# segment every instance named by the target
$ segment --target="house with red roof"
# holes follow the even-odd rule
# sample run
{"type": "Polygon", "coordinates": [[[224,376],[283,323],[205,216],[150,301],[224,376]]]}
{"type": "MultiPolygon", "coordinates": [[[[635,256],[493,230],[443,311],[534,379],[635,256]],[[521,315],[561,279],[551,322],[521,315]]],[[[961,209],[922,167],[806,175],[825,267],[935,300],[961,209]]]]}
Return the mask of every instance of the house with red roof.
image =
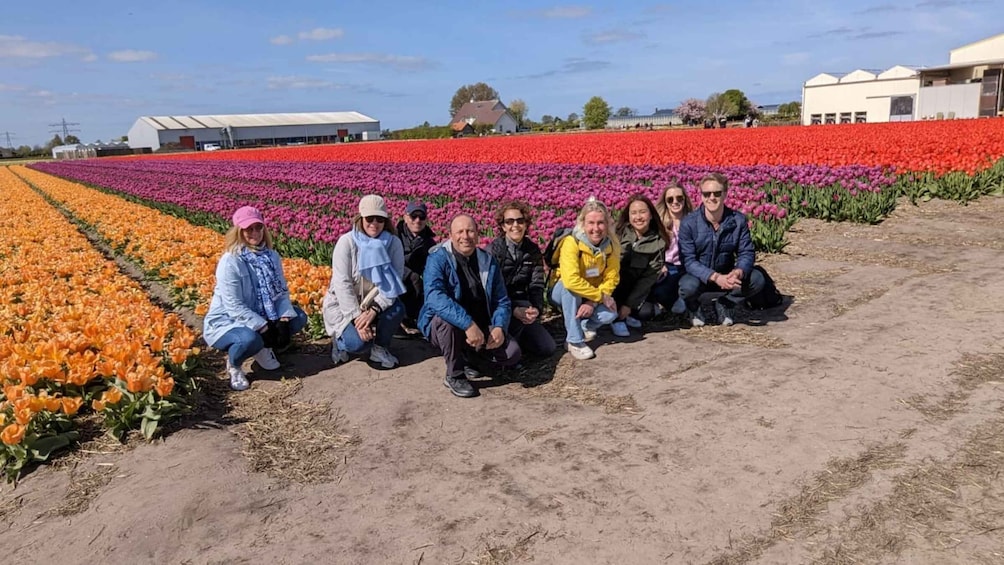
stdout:
{"type": "Polygon", "coordinates": [[[483,101],[471,101],[463,105],[456,113],[451,120],[450,126],[454,132],[468,134],[473,132],[478,125],[491,126],[493,133],[515,133],[517,129],[517,123],[515,119],[502,102],[497,99],[483,101]]]}

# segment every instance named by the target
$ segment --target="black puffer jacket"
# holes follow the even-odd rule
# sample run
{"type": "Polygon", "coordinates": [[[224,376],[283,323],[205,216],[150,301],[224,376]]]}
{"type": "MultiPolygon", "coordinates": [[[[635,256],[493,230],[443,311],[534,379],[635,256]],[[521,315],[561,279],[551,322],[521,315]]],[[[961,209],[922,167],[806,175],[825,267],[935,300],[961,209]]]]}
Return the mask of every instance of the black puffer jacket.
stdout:
{"type": "Polygon", "coordinates": [[[493,240],[490,245],[488,251],[499,263],[510,301],[516,306],[517,302],[528,303],[539,311],[543,311],[543,302],[546,283],[542,253],[538,245],[526,236],[516,248],[516,258],[509,254],[505,236],[500,236],[493,240]]]}
{"type": "Polygon", "coordinates": [[[430,249],[437,243],[435,235],[427,224],[416,236],[408,229],[403,220],[400,220],[397,225],[397,233],[402,242],[405,260],[403,278],[408,279],[413,272],[420,276],[424,271],[430,249]]]}

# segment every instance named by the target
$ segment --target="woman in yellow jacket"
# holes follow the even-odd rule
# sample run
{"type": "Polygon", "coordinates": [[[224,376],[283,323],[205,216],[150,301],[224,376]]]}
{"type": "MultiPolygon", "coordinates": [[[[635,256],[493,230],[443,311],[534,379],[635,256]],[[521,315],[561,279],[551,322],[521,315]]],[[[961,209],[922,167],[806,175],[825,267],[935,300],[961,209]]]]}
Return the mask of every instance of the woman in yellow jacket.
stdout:
{"type": "Polygon", "coordinates": [[[558,268],[552,274],[551,303],[561,309],[567,334],[566,348],[573,357],[584,360],[595,357],[593,350],[585,343],[595,337],[597,328],[611,323],[617,319],[617,306],[612,295],[619,282],[620,258],[621,252],[611,216],[606,206],[591,196],[579,213],[572,233],[560,242],[558,268]]]}

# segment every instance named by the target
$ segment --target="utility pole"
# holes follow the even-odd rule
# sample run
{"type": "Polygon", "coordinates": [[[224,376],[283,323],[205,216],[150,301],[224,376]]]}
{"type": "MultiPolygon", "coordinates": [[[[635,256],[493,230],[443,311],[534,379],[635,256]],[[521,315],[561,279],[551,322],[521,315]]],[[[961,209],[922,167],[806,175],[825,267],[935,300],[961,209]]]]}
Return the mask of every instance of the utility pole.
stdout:
{"type": "Polygon", "coordinates": [[[53,124],[48,124],[49,127],[60,127],[62,130],[50,130],[49,134],[50,133],[58,134],[62,131],[62,138],[65,142],[66,137],[68,137],[71,132],[75,133],[79,133],[81,131],[78,129],[71,129],[70,126],[79,126],[81,123],[70,122],[66,122],[65,118],[61,118],[61,122],[53,124]]]}

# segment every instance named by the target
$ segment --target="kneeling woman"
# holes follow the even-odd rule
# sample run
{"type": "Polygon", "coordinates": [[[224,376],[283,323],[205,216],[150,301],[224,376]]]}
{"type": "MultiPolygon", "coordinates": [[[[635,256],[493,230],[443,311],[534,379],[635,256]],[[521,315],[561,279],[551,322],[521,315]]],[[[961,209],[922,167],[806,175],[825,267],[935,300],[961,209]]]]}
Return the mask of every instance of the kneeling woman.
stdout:
{"type": "Polygon", "coordinates": [[[500,266],[508,295],[512,304],[512,315],[509,326],[509,335],[515,339],[523,352],[547,358],[555,352],[556,346],[554,339],[540,323],[546,286],[546,278],[541,250],[527,235],[532,220],[529,208],[524,202],[511,202],[502,206],[495,215],[499,236],[491,242],[489,250],[500,266]]]}
{"type": "Polygon", "coordinates": [[[665,263],[665,253],[668,237],[664,226],[659,218],[654,204],[644,195],[637,194],[630,197],[619,215],[616,228],[621,248],[620,280],[613,296],[619,305],[618,320],[611,325],[614,334],[623,337],[629,336],[628,327],[641,328],[641,321],[648,321],[655,317],[660,307],[648,300],[649,294],[662,273],[665,263]]]}
{"type": "Polygon", "coordinates": [[[612,295],[619,281],[620,248],[607,207],[592,196],[581,209],[572,233],[560,242],[558,268],[552,274],[551,302],[562,310],[566,334],[566,348],[576,359],[589,359],[595,356],[594,352],[585,342],[594,338],[597,330],[600,326],[612,323],[617,317],[617,305],[612,295]]]}
{"type": "Polygon", "coordinates": [[[332,264],[332,278],[322,306],[325,329],[333,339],[331,358],[336,365],[348,361],[350,354],[362,354],[369,348],[371,361],[387,369],[395,367],[399,361],[388,349],[394,334],[405,315],[405,309],[399,297],[405,290],[402,280],[404,257],[401,240],[395,236],[383,198],[376,195],[367,195],[360,200],[358,216],[353,220],[353,229],[339,238],[333,251],[332,264]]]}
{"type": "Polygon", "coordinates": [[[292,305],[280,258],[272,246],[272,240],[261,213],[253,207],[246,206],[237,210],[233,216],[233,226],[225,235],[225,250],[217,265],[215,286],[209,309],[204,321],[204,338],[211,347],[228,352],[226,363],[231,389],[241,391],[250,386],[241,364],[253,356],[259,366],[269,371],[280,368],[273,349],[288,347],[291,336],[304,328],[307,318],[303,311],[292,305]]]}

